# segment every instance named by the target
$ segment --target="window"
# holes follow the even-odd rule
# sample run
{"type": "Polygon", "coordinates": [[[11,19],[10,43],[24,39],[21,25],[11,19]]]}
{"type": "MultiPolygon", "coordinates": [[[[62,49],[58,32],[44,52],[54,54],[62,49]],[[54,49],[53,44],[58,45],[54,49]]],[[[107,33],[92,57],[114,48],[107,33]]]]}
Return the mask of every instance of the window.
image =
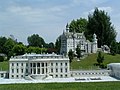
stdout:
{"type": "Polygon", "coordinates": [[[23,66],[23,63],[21,63],[21,66],[23,66]]]}
{"type": "Polygon", "coordinates": [[[12,73],[14,73],[14,69],[12,69],[12,73]]]}
{"type": "Polygon", "coordinates": [[[47,67],[47,62],[46,65],[47,67]]]}
{"type": "Polygon", "coordinates": [[[48,70],[46,67],[46,72],[47,74],[48,70]]]}
{"type": "Polygon", "coordinates": [[[18,75],[15,76],[18,78],[18,75]]]}
{"type": "Polygon", "coordinates": [[[18,62],[17,65],[18,67],[18,62]]]}
{"type": "Polygon", "coordinates": [[[53,73],[53,68],[51,68],[51,72],[53,73]]]}
{"type": "Polygon", "coordinates": [[[44,74],[44,68],[42,68],[42,74],[44,74]]]}
{"type": "Polygon", "coordinates": [[[40,74],[40,69],[38,69],[38,74],[40,74]]]}
{"type": "Polygon", "coordinates": [[[56,72],[58,72],[58,69],[56,69],[56,72]]]}
{"type": "Polygon", "coordinates": [[[18,70],[17,68],[17,72],[18,74],[18,70]]]}
{"type": "Polygon", "coordinates": [[[40,63],[37,63],[37,67],[40,67],[40,63]]]}
{"type": "Polygon", "coordinates": [[[36,69],[34,69],[34,74],[36,74],[36,69]]]}
{"type": "Polygon", "coordinates": [[[59,75],[56,75],[56,79],[58,76],[59,75]]]}
{"type": "Polygon", "coordinates": [[[32,70],[31,68],[31,72],[32,74],[32,70]]]}
{"type": "Polygon", "coordinates": [[[1,77],[4,77],[4,74],[2,72],[1,77]]]}
{"type": "Polygon", "coordinates": [[[20,76],[23,77],[23,75],[20,76]]]}
{"type": "Polygon", "coordinates": [[[23,73],[23,69],[21,69],[21,73],[23,73]]]}
{"type": "Polygon", "coordinates": [[[14,77],[14,75],[11,76],[14,77]]]}
{"type": "Polygon", "coordinates": [[[58,66],[58,63],[56,63],[56,66],[58,66]]]}
{"type": "Polygon", "coordinates": [[[65,63],[65,66],[67,66],[67,63],[65,63]]]}
{"type": "Polygon", "coordinates": [[[61,67],[61,72],[62,74],[63,70],[61,67]]]}
{"type": "Polygon", "coordinates": [[[67,68],[65,68],[65,72],[67,72],[67,68]]]}
{"type": "Polygon", "coordinates": [[[12,63],[12,66],[14,66],[14,63],[12,63]]]}
{"type": "Polygon", "coordinates": [[[62,67],[62,62],[61,65],[62,67]]]}
{"type": "Polygon", "coordinates": [[[51,63],[51,66],[53,66],[53,63],[51,63]]]}
{"type": "Polygon", "coordinates": [[[42,67],[44,67],[44,63],[42,63],[42,67]]]}
{"type": "Polygon", "coordinates": [[[65,77],[67,77],[67,74],[65,74],[65,77]]]}
{"type": "Polygon", "coordinates": [[[28,73],[28,69],[26,69],[26,73],[28,73]]]}
{"type": "Polygon", "coordinates": [[[64,75],[60,75],[61,79],[63,76],[64,75]]]}
{"type": "Polygon", "coordinates": [[[33,67],[36,67],[36,63],[33,63],[33,67]]]}
{"type": "Polygon", "coordinates": [[[32,67],[32,63],[30,63],[30,67],[32,67]]]}

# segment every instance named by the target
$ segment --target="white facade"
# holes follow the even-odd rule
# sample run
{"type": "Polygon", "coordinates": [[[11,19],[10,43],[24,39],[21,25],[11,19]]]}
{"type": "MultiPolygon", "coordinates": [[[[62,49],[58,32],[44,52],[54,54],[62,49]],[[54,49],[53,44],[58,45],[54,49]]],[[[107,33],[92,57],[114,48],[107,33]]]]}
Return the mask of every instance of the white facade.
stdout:
{"type": "Polygon", "coordinates": [[[64,31],[62,35],[61,36],[61,48],[60,53],[63,54],[68,54],[68,53],[71,48],[73,52],[74,51],[75,53],[77,45],[79,45],[81,49],[83,56],[85,54],[92,53],[96,53],[97,51],[97,41],[95,33],[94,35],[93,42],[91,42],[87,40],[86,39],[83,33],[75,33],[67,31],[65,33],[64,31]]]}
{"type": "Polygon", "coordinates": [[[12,57],[9,62],[9,78],[12,79],[16,79],[25,78],[29,76],[29,78],[36,79],[44,79],[49,77],[54,78],[63,78],[67,77],[66,78],[70,76],[69,63],[69,59],[61,55],[51,54],[42,55],[40,54],[24,54],[26,55],[12,57]]]}
{"type": "Polygon", "coordinates": [[[107,67],[110,71],[111,69],[111,71],[110,75],[115,77],[120,78],[120,63],[111,63],[110,65],[109,63],[107,67]]]}

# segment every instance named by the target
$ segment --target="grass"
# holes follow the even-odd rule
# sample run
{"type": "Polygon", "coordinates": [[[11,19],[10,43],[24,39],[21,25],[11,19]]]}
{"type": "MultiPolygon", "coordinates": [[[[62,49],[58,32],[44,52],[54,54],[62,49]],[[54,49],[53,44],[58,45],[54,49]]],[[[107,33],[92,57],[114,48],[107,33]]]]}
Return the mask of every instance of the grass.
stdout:
{"type": "Polygon", "coordinates": [[[83,82],[81,83],[46,83],[42,84],[44,83],[40,84],[14,84],[4,85],[0,85],[0,90],[120,90],[120,82],[94,82],[86,83],[88,82],[84,83],[83,82]]]}
{"type": "MultiPolygon", "coordinates": [[[[71,69],[98,69],[98,66],[94,66],[95,63],[97,63],[96,58],[97,58],[97,54],[92,54],[90,55],[84,59],[79,60],[81,61],[73,60],[73,62],[71,64],[71,69]]],[[[118,55],[113,56],[108,54],[104,54],[104,63],[102,64],[106,65],[110,63],[120,63],[120,55],[116,54],[118,55]]]]}
{"type": "MultiPolygon", "coordinates": [[[[73,60],[73,61],[70,66],[71,66],[71,69],[98,69],[98,66],[94,66],[94,63],[98,63],[96,62],[97,54],[92,54],[90,55],[84,59],[80,60],[82,61],[73,60]]],[[[120,63],[120,55],[118,54],[114,56],[108,54],[104,54],[104,65],[106,65],[110,63],[120,63]]],[[[4,70],[8,70],[9,65],[8,61],[3,61],[5,62],[0,62],[0,71],[1,69],[4,70]]]]}
{"type": "Polygon", "coordinates": [[[2,71],[6,70],[9,70],[9,62],[7,61],[3,61],[5,62],[0,62],[0,70],[4,70],[2,71]]]}

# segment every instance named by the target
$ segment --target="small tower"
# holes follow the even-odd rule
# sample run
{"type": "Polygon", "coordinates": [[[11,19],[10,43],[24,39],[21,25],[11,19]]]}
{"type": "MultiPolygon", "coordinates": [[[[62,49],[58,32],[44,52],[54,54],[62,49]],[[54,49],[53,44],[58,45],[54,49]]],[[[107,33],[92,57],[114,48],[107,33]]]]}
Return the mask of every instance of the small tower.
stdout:
{"type": "Polygon", "coordinates": [[[67,22],[66,28],[66,32],[69,32],[69,26],[67,22]]]}
{"type": "Polygon", "coordinates": [[[97,37],[95,33],[93,36],[93,38],[92,49],[92,53],[96,53],[97,51],[97,47],[98,49],[97,44],[97,38],[95,37],[97,37]]]}

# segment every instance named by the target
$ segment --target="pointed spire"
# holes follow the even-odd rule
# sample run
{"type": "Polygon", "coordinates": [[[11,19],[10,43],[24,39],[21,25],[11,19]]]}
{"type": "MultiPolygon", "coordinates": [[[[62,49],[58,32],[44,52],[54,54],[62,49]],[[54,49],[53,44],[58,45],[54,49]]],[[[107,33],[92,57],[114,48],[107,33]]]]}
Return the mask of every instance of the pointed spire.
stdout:
{"type": "Polygon", "coordinates": [[[69,32],[69,26],[67,22],[66,28],[66,32],[69,32]]]}

